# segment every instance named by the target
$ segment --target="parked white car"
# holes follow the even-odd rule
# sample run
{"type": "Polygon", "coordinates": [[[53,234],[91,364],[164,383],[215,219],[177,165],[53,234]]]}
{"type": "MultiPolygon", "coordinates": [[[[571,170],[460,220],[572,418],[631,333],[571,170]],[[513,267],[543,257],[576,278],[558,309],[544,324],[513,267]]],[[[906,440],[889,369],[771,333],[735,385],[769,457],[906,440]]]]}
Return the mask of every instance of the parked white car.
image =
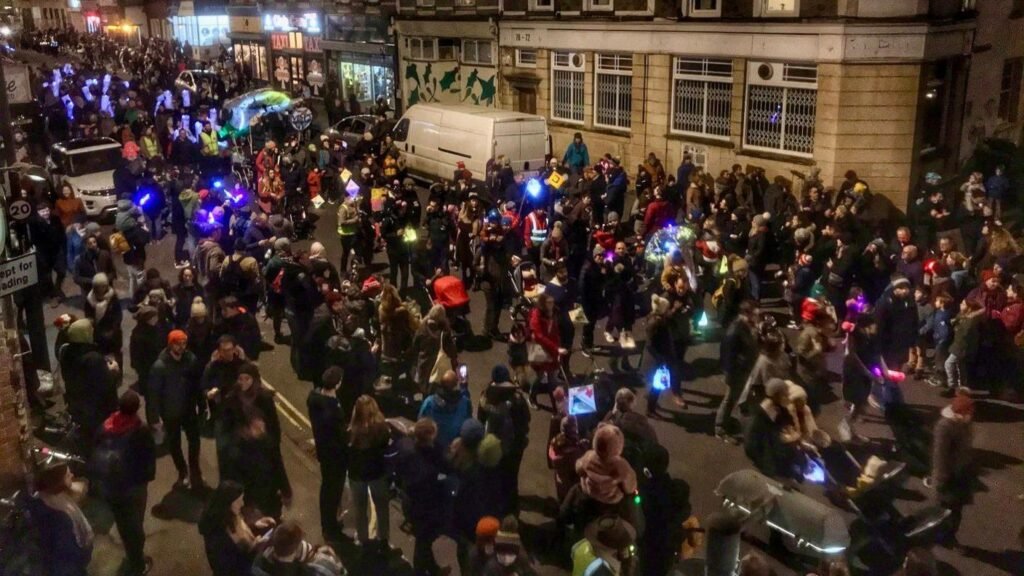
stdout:
{"type": "Polygon", "coordinates": [[[64,184],[70,184],[74,192],[84,202],[86,215],[92,218],[101,218],[112,215],[116,210],[117,199],[113,177],[114,170],[118,168],[123,161],[120,144],[113,139],[104,137],[76,139],[57,143],[52,146],[47,161],[47,167],[55,179],[58,193],[64,184]]]}

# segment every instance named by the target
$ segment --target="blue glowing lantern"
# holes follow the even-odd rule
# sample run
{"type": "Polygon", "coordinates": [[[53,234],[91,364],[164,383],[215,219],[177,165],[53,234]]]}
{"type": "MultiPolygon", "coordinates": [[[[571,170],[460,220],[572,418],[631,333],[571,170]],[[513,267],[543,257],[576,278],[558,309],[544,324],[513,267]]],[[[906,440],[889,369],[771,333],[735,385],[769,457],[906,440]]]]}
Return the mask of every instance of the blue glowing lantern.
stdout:
{"type": "Polygon", "coordinates": [[[807,466],[804,470],[803,475],[804,479],[813,484],[824,484],[826,479],[824,467],[816,460],[812,458],[808,458],[807,462],[807,466]]]}
{"type": "Polygon", "coordinates": [[[701,315],[699,319],[697,324],[699,328],[705,328],[709,326],[709,320],[706,309],[704,310],[701,315]]]}
{"type": "Polygon", "coordinates": [[[223,187],[223,181],[221,180],[215,180],[213,183],[214,188],[215,188],[219,189],[223,187]]]}
{"type": "Polygon", "coordinates": [[[536,178],[532,178],[527,182],[526,187],[527,192],[530,197],[535,199],[540,197],[543,191],[543,186],[540,180],[536,178]]]}
{"type": "Polygon", "coordinates": [[[144,206],[149,202],[151,198],[151,194],[149,193],[145,193],[140,199],[138,203],[140,206],[144,206]]]}
{"type": "Polygon", "coordinates": [[[652,387],[654,390],[659,392],[667,390],[670,386],[670,372],[668,366],[662,365],[656,369],[652,378],[652,387]]]}

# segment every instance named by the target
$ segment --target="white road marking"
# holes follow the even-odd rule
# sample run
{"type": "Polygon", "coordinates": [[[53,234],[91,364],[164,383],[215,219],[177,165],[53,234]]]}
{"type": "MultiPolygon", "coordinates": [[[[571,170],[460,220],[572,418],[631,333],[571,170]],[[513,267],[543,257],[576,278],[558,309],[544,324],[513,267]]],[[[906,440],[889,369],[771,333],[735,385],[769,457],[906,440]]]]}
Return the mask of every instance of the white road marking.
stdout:
{"type": "Polygon", "coordinates": [[[269,390],[276,393],[275,395],[278,409],[296,428],[302,429],[311,430],[311,423],[308,418],[304,415],[288,400],[281,393],[277,393],[276,389],[265,379],[261,379],[262,385],[269,390]]]}

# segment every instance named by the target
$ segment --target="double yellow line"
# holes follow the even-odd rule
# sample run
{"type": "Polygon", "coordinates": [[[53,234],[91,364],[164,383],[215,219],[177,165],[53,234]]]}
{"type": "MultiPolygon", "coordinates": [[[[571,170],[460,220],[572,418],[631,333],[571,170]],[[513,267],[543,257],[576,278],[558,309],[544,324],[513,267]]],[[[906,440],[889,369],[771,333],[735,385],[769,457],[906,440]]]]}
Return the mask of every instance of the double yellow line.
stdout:
{"type": "Polygon", "coordinates": [[[311,431],[311,423],[308,418],[287,399],[284,395],[280,393],[265,379],[261,379],[263,387],[275,393],[275,404],[279,412],[283,416],[297,428],[301,430],[311,431]]]}

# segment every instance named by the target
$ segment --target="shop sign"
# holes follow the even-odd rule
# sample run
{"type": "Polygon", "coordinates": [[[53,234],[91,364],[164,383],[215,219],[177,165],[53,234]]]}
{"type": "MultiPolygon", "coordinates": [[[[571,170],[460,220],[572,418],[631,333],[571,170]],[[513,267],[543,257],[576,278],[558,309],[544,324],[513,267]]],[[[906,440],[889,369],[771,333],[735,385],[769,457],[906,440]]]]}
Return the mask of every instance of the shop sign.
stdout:
{"type": "Polygon", "coordinates": [[[269,32],[288,32],[298,30],[313,34],[319,34],[321,31],[319,14],[315,13],[306,13],[302,14],[263,14],[263,30],[269,32]]]}
{"type": "Polygon", "coordinates": [[[289,48],[289,38],[288,34],[271,34],[271,45],[273,50],[285,50],[289,48]]]}
{"type": "Polygon", "coordinates": [[[322,52],[320,42],[320,36],[314,36],[304,35],[303,38],[304,51],[314,53],[318,53],[322,52]]]}
{"type": "Polygon", "coordinates": [[[38,282],[38,276],[36,264],[36,253],[33,251],[22,256],[8,260],[0,264],[0,298],[34,285],[38,282]]]}
{"type": "Polygon", "coordinates": [[[4,64],[4,74],[6,82],[6,86],[7,96],[10,104],[19,104],[31,102],[32,98],[28,70],[26,66],[16,65],[4,64]]]}

